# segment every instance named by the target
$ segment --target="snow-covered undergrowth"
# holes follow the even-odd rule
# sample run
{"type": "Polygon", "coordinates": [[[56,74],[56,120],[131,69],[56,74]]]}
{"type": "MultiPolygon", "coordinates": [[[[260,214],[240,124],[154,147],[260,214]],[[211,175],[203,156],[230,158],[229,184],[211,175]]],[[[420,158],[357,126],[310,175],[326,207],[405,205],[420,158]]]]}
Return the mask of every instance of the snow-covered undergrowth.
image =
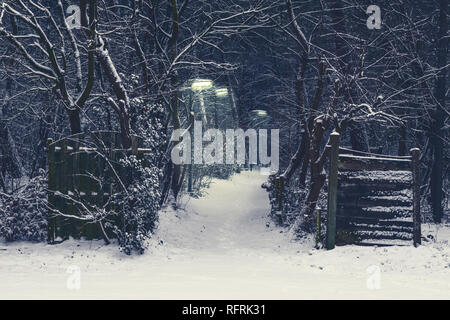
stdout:
{"type": "Polygon", "coordinates": [[[28,241],[46,241],[47,237],[47,178],[44,171],[40,170],[39,175],[32,179],[26,182],[23,188],[13,195],[8,195],[0,192],[0,238],[9,241],[17,241],[21,240],[28,241]]]}
{"type": "Polygon", "coordinates": [[[293,242],[287,230],[275,226],[267,216],[270,209],[266,191],[259,187],[265,178],[256,172],[244,172],[228,181],[214,180],[206,196],[200,199],[182,198],[180,210],[167,209],[160,212],[159,227],[150,243],[149,250],[142,255],[126,256],[120,253],[115,245],[106,246],[100,241],[67,241],[60,245],[51,246],[43,244],[18,243],[0,244],[0,298],[120,298],[215,299],[339,299],[346,298],[369,299],[433,298],[450,299],[450,228],[424,225],[424,235],[433,235],[433,239],[418,248],[408,247],[369,247],[347,246],[330,251],[312,249],[314,245],[312,239],[293,242]],[[79,272],[80,288],[74,278],[79,272]]]}

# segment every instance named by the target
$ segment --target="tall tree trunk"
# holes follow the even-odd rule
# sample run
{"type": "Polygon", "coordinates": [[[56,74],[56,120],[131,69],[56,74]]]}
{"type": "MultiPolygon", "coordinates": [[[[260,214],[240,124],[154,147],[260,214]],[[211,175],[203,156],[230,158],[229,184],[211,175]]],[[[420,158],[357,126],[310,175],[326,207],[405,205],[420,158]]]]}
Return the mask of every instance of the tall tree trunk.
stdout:
{"type": "Polygon", "coordinates": [[[235,128],[239,127],[239,114],[237,106],[236,99],[233,87],[232,85],[231,76],[230,74],[227,75],[228,85],[228,90],[229,100],[232,110],[233,119],[235,128]]]}
{"type": "Polygon", "coordinates": [[[443,195],[443,150],[444,148],[443,133],[444,120],[445,116],[444,111],[446,103],[446,86],[447,68],[445,68],[447,63],[448,39],[447,35],[448,27],[447,17],[448,7],[448,0],[440,0],[439,36],[437,55],[438,67],[440,70],[436,84],[436,88],[435,93],[438,104],[434,113],[432,129],[433,161],[431,179],[431,196],[432,202],[433,218],[436,223],[440,223],[443,215],[442,201],[443,195]]]}
{"type": "Polygon", "coordinates": [[[109,103],[115,111],[118,117],[121,131],[122,146],[128,149],[131,145],[130,118],[130,103],[128,95],[116,68],[105,46],[104,40],[99,35],[98,39],[100,44],[96,50],[96,55],[109,81],[115,95],[118,101],[118,104],[111,98],[108,99],[109,103]]]}
{"type": "MultiPolygon", "coordinates": [[[[181,123],[179,115],[179,105],[178,101],[179,97],[178,88],[179,83],[178,78],[176,71],[172,71],[170,78],[170,101],[171,117],[174,130],[181,128],[181,123]]],[[[169,55],[171,62],[175,60],[177,52],[178,37],[179,29],[179,20],[177,4],[176,0],[171,0],[172,20],[172,28],[171,37],[168,44],[168,49],[169,55]]],[[[177,199],[183,183],[184,177],[184,171],[182,166],[173,164],[171,187],[174,198],[177,199]]]]}
{"type": "Polygon", "coordinates": [[[327,129],[329,125],[328,121],[321,119],[316,119],[313,125],[310,153],[311,179],[311,184],[308,195],[306,201],[306,210],[304,214],[305,220],[310,221],[313,217],[313,213],[316,207],[317,202],[322,188],[325,182],[326,178],[325,172],[323,170],[323,163],[319,162],[320,154],[320,146],[323,139],[324,134],[327,129]]]}
{"type": "MultiPolygon", "coordinates": [[[[2,119],[7,118],[9,110],[9,97],[12,97],[13,83],[12,78],[8,77],[6,81],[4,101],[3,105],[0,106],[0,153],[0,161],[0,169],[4,179],[5,171],[9,171],[10,175],[15,178],[20,178],[24,172],[21,159],[20,158],[14,141],[11,135],[8,124],[8,123],[2,119]]],[[[11,16],[10,20],[13,30],[13,34],[17,34],[17,26],[13,16],[11,16]]],[[[8,67],[13,67],[14,60],[10,59],[8,67]]],[[[6,189],[4,184],[4,189],[6,189]]]]}
{"type": "Polygon", "coordinates": [[[399,135],[398,156],[406,156],[406,125],[402,124],[399,129],[399,135]]]}
{"type": "MultiPolygon", "coordinates": [[[[340,68],[344,76],[352,75],[352,68],[353,62],[350,53],[351,51],[343,37],[347,32],[346,22],[344,10],[344,2],[341,0],[329,0],[331,21],[336,34],[334,39],[335,39],[336,56],[338,57],[340,68]]],[[[350,141],[353,149],[361,151],[368,151],[368,146],[365,137],[365,132],[363,126],[357,124],[353,124],[349,129],[350,141]]],[[[346,88],[344,95],[344,100],[349,103],[357,104],[357,94],[354,89],[354,85],[350,84],[348,88],[346,88]]]]}
{"type": "Polygon", "coordinates": [[[10,176],[14,178],[20,178],[23,174],[23,169],[22,162],[20,158],[14,141],[10,132],[9,127],[4,118],[7,118],[7,114],[9,105],[9,96],[11,95],[12,87],[12,82],[9,77],[6,82],[5,95],[5,103],[1,106],[0,113],[0,156],[1,161],[0,164],[1,174],[4,176],[6,172],[9,172],[10,176]]]}
{"type": "Polygon", "coordinates": [[[74,134],[81,133],[81,122],[80,113],[78,109],[74,109],[72,110],[68,110],[69,123],[70,125],[71,133],[74,134]]]}

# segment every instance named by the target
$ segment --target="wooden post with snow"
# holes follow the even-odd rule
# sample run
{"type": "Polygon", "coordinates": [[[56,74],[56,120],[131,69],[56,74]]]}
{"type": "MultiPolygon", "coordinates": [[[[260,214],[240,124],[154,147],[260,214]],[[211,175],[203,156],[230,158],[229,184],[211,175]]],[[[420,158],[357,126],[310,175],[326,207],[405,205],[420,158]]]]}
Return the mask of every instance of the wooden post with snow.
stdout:
{"type": "Polygon", "coordinates": [[[421,224],[420,201],[420,180],[419,163],[420,151],[417,147],[410,150],[412,158],[412,180],[413,202],[413,242],[416,247],[421,244],[421,224]]]}
{"type": "Polygon", "coordinates": [[[329,161],[329,168],[328,191],[327,221],[326,242],[326,248],[329,250],[334,249],[335,245],[336,235],[336,220],[337,198],[337,190],[338,168],[339,147],[340,141],[340,136],[338,132],[333,132],[330,137],[331,149],[329,161]]]}

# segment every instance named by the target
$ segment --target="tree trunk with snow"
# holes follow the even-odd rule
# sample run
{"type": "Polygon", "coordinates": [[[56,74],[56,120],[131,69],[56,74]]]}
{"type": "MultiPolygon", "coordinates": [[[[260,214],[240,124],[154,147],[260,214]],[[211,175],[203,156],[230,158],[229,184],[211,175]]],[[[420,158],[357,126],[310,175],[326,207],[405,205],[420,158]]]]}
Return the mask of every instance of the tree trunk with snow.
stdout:
{"type": "Polygon", "coordinates": [[[448,68],[447,63],[448,41],[448,21],[447,17],[448,11],[448,0],[440,0],[439,35],[437,54],[439,72],[435,92],[437,105],[434,113],[432,131],[433,161],[431,179],[431,191],[433,218],[435,222],[440,223],[443,216],[442,200],[443,196],[443,173],[444,137],[444,133],[443,129],[445,116],[444,111],[446,107],[446,85],[448,68]]]}
{"type": "MultiPolygon", "coordinates": [[[[331,20],[335,34],[334,41],[335,39],[336,56],[338,60],[340,68],[346,81],[349,81],[347,77],[352,76],[352,68],[354,65],[351,54],[351,48],[349,48],[344,38],[347,33],[347,29],[344,8],[344,2],[341,0],[330,0],[329,2],[331,20]]],[[[365,140],[365,130],[363,126],[354,122],[349,128],[350,140],[353,150],[368,151],[368,146],[365,140]]],[[[348,84],[344,91],[344,102],[356,104],[357,102],[357,94],[354,89],[354,84],[348,84]]]]}

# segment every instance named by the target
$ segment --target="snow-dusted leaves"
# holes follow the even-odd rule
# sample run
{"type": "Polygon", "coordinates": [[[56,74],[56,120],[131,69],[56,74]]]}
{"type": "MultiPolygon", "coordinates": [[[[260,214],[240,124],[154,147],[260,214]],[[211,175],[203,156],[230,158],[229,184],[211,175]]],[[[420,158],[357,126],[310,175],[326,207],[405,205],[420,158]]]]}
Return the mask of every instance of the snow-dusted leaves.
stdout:
{"type": "Polygon", "coordinates": [[[38,176],[32,179],[18,192],[12,195],[0,193],[0,238],[9,241],[46,241],[47,237],[47,178],[45,172],[41,170],[38,176]]]}
{"type": "Polygon", "coordinates": [[[105,226],[114,232],[119,242],[120,250],[126,254],[130,254],[134,251],[139,253],[143,253],[146,247],[146,241],[150,236],[155,227],[158,218],[157,213],[159,208],[160,196],[159,186],[160,176],[160,172],[157,168],[145,165],[145,159],[137,159],[134,155],[120,160],[120,163],[123,168],[132,178],[131,182],[126,187],[126,192],[120,192],[113,196],[112,201],[114,205],[116,217],[116,223],[109,223],[105,226]]]}

